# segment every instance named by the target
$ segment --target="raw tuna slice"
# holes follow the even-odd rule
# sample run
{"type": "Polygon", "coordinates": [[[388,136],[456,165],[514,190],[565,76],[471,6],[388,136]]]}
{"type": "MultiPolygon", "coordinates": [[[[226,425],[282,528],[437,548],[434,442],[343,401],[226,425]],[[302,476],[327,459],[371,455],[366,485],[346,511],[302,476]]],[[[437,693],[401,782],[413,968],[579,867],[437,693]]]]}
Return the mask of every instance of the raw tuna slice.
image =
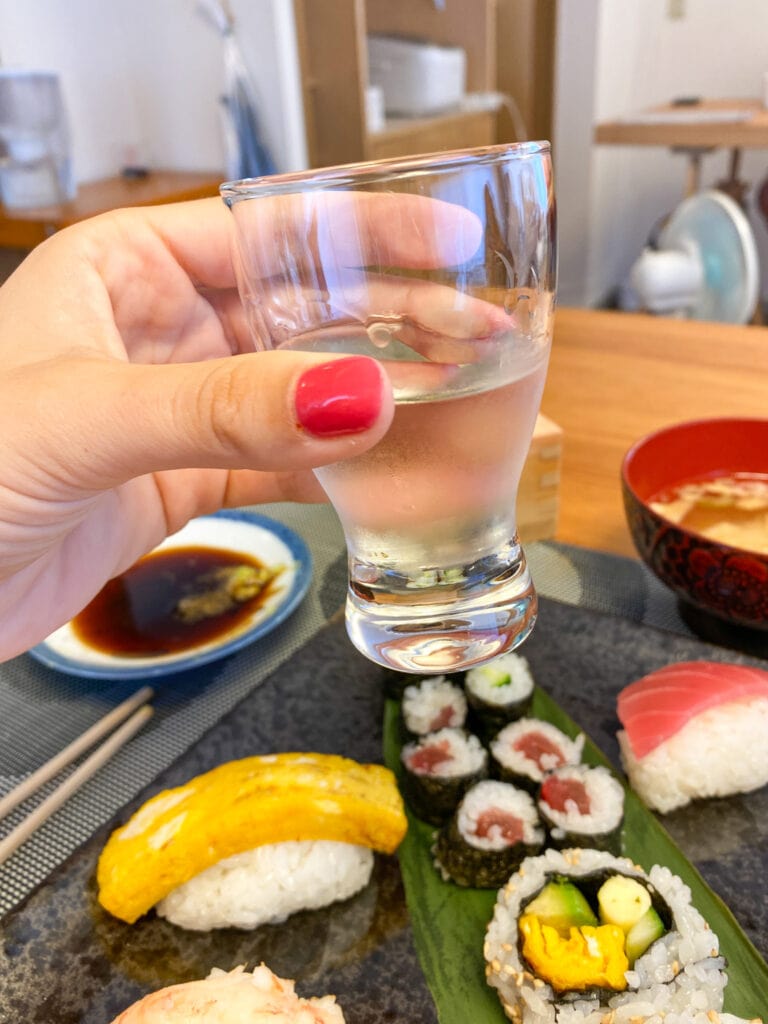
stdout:
{"type": "Polygon", "coordinates": [[[661,668],[630,684],[620,692],[617,703],[617,712],[635,758],[643,758],[677,733],[693,718],[706,710],[722,704],[746,701],[757,698],[768,699],[768,671],[740,665],[701,661],[679,663],[661,668]]]}

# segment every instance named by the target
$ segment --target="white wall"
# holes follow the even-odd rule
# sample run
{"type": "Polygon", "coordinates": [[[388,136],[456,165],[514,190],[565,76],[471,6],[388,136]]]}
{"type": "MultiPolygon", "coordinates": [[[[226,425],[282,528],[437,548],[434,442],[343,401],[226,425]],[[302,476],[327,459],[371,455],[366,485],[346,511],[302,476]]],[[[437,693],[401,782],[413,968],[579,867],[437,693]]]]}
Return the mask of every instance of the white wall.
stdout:
{"type": "MultiPolygon", "coordinates": [[[[195,0],[0,0],[0,59],[4,65],[55,70],[60,74],[71,127],[73,158],[77,180],[84,182],[115,174],[125,163],[142,162],[154,167],[224,171],[225,162],[218,101],[224,82],[221,40],[197,14],[195,0]]],[[[291,0],[231,0],[241,46],[259,97],[263,137],[280,170],[306,167],[306,157],[291,0]]]]}
{"type": "MultiPolygon", "coordinates": [[[[561,219],[561,302],[598,305],[625,277],[657,220],[674,208],[683,197],[686,174],[685,159],[665,148],[593,146],[589,155],[573,143],[574,132],[591,134],[593,125],[684,95],[718,98],[761,96],[763,71],[768,70],[768,2],[764,0],[630,0],[597,0],[597,18],[579,16],[584,0],[561,0],[556,84],[557,116],[554,144],[561,219]],[[594,55],[593,87],[584,87],[585,63],[594,55]],[[670,9],[683,6],[683,18],[670,18],[670,9]]],[[[755,189],[768,174],[768,149],[745,152],[742,175],[755,189]]],[[[720,151],[703,158],[703,186],[710,187],[727,174],[728,153],[720,151]]],[[[752,208],[750,216],[764,268],[768,268],[768,232],[761,214],[752,208]]],[[[763,270],[763,293],[768,292],[768,270],[763,270]]]]}

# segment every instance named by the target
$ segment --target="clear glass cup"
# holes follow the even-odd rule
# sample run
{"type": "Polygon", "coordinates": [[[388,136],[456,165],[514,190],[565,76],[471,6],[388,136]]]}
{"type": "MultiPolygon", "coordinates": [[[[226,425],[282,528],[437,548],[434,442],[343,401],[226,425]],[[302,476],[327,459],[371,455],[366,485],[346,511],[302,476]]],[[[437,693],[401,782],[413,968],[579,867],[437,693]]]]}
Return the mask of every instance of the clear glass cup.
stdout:
{"type": "Polygon", "coordinates": [[[384,363],[397,400],[393,425],[371,451],[315,471],[343,523],[350,575],[345,619],[351,640],[367,657],[390,668],[424,674],[460,671],[516,647],[532,631],[537,599],[516,530],[516,496],[541,399],[551,341],[556,271],[555,209],[549,144],[521,143],[295,173],[223,184],[221,194],[234,215],[239,286],[256,348],[369,355],[384,363]]]}

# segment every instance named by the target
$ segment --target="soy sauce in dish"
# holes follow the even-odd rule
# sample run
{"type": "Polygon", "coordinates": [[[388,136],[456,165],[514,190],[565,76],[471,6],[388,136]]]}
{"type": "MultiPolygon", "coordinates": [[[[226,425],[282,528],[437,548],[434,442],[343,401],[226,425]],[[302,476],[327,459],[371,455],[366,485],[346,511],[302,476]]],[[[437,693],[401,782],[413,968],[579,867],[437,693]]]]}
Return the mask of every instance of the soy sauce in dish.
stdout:
{"type": "Polygon", "coordinates": [[[144,557],[124,573],[108,582],[84,610],[72,620],[72,628],[81,642],[102,652],[120,656],[160,656],[180,652],[226,636],[243,624],[272,596],[281,567],[268,567],[257,559],[244,553],[202,546],[190,546],[158,551],[144,557]]]}

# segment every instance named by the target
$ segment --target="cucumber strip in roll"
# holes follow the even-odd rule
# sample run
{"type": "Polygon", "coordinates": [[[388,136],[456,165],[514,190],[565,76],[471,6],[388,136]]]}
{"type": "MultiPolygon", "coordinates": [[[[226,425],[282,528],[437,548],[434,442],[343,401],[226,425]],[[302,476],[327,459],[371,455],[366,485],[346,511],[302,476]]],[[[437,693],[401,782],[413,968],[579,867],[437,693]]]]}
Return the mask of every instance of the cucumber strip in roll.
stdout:
{"type": "Polygon", "coordinates": [[[709,1021],[722,1009],[727,976],[717,937],[691,902],[690,889],[666,867],[654,866],[647,874],[628,859],[591,849],[574,848],[562,851],[550,849],[538,857],[527,858],[500,892],[484,943],[487,981],[496,990],[507,1017],[519,1024],[558,1024],[562,1021],[596,1024],[605,1020],[626,1021],[663,1018],[698,1021],[701,1011],[709,1021]]]}
{"type": "Polygon", "coordinates": [[[485,740],[490,741],[505,725],[526,715],[530,709],[534,690],[534,682],[527,659],[518,654],[511,653],[502,655],[485,664],[469,670],[465,673],[464,683],[470,716],[470,726],[485,740]]]}

